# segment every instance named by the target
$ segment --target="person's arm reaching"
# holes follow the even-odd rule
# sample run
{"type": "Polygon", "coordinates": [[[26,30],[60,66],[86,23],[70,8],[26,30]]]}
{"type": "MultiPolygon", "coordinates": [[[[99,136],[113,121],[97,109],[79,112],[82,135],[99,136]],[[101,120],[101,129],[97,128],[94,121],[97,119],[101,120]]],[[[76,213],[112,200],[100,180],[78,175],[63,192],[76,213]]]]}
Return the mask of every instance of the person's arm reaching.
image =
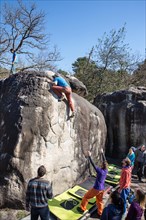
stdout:
{"type": "Polygon", "coordinates": [[[92,159],[91,158],[91,153],[92,152],[88,151],[88,157],[91,164],[97,173],[97,168],[94,163],[92,159]]]}
{"type": "Polygon", "coordinates": [[[49,80],[48,82],[53,85],[57,85],[57,81],[55,81],[49,80]]]}

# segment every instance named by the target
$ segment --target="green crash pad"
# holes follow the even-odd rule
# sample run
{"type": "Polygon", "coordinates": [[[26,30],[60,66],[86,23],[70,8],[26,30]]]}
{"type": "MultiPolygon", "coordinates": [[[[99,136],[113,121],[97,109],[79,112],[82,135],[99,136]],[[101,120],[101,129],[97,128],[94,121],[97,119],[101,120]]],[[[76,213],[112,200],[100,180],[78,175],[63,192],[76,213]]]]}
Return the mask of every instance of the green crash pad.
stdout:
{"type": "Polygon", "coordinates": [[[108,173],[120,175],[121,173],[121,168],[113,164],[109,164],[108,167],[108,173]]]}
{"type": "Polygon", "coordinates": [[[117,175],[108,173],[106,178],[105,182],[111,184],[118,185],[120,179],[120,175],[117,175]]]}
{"type": "MultiPolygon", "coordinates": [[[[80,207],[81,199],[78,198],[72,195],[68,192],[70,189],[65,192],[55,197],[51,200],[48,202],[51,213],[59,219],[62,220],[75,220],[79,219],[84,215],[80,213],[79,213],[77,209],[77,207],[80,207]]],[[[92,208],[93,204],[89,203],[88,202],[87,209],[90,210],[88,209],[92,208]]],[[[87,211],[83,213],[85,214],[89,211],[87,211]]]]}
{"type": "Polygon", "coordinates": [[[113,164],[109,164],[108,168],[108,172],[105,182],[112,185],[118,185],[119,183],[121,171],[121,168],[113,164]]]}
{"type": "Polygon", "coordinates": [[[95,176],[91,176],[89,177],[85,180],[79,184],[78,185],[83,188],[87,190],[91,189],[93,186],[95,182],[96,178],[95,176]]]}
{"type": "MultiPolygon", "coordinates": [[[[80,199],[82,199],[82,198],[88,190],[79,186],[79,185],[76,186],[68,190],[69,193],[74,196],[80,199]]],[[[94,204],[96,202],[96,198],[95,197],[91,199],[90,198],[89,203],[94,204]]]]}

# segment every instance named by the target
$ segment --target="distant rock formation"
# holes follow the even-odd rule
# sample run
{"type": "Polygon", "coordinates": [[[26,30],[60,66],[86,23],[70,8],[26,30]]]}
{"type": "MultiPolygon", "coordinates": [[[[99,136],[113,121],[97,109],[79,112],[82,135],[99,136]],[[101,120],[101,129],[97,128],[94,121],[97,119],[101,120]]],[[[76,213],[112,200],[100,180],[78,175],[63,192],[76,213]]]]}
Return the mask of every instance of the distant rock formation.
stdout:
{"type": "Polygon", "coordinates": [[[111,157],[118,158],[123,158],[127,154],[128,150],[132,146],[138,146],[142,144],[146,144],[146,87],[138,87],[136,88],[132,87],[128,90],[124,90],[118,91],[108,94],[98,95],[94,101],[94,105],[98,107],[102,112],[105,118],[106,123],[107,127],[107,135],[106,154],[111,157]]]}
{"type": "Polygon", "coordinates": [[[87,166],[88,162],[85,156],[88,150],[92,151],[93,160],[100,162],[100,150],[104,148],[106,137],[106,127],[103,115],[98,109],[83,98],[73,93],[73,99],[75,104],[76,114],[74,118],[70,118],[69,115],[70,114],[67,100],[60,102],[50,89],[48,81],[49,77],[47,73],[29,72],[20,72],[0,81],[0,193],[0,207],[9,207],[22,208],[24,205],[25,191],[28,180],[36,176],[37,168],[41,165],[45,165],[47,169],[47,177],[53,184],[54,195],[60,193],[67,189],[88,175],[87,166]]]}

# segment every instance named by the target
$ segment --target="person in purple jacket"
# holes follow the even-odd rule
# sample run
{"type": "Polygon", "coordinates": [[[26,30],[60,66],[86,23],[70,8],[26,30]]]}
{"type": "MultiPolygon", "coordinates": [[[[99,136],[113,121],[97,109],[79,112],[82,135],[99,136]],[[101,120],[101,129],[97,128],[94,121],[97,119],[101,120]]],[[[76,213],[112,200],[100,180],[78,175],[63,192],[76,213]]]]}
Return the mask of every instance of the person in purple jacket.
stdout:
{"type": "Polygon", "coordinates": [[[80,205],[80,211],[84,212],[86,209],[88,202],[88,200],[94,197],[96,197],[96,202],[98,213],[98,217],[100,217],[102,213],[103,209],[103,196],[105,187],[104,185],[108,170],[108,168],[107,170],[108,165],[106,161],[104,161],[101,163],[101,167],[96,167],[91,158],[91,153],[92,152],[88,151],[88,157],[90,162],[95,170],[97,174],[95,183],[93,187],[86,193],[82,199],[82,201],[80,205]]]}
{"type": "Polygon", "coordinates": [[[146,201],[145,194],[142,190],[138,189],[136,192],[136,198],[132,203],[130,206],[129,211],[128,209],[128,213],[125,219],[126,220],[141,220],[142,218],[142,217],[144,210],[146,201]]]}

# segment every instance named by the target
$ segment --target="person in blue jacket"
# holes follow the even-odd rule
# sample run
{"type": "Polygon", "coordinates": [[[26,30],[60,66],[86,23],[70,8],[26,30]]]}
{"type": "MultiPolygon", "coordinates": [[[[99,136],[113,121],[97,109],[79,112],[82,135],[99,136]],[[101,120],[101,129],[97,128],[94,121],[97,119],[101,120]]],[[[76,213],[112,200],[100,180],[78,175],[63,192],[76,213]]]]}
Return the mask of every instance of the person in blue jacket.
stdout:
{"type": "Polygon", "coordinates": [[[124,203],[122,198],[121,197],[119,192],[117,191],[113,191],[115,192],[112,192],[110,197],[111,201],[111,203],[106,207],[105,207],[103,211],[100,219],[103,220],[121,220],[124,213],[124,203]]]}
{"type": "Polygon", "coordinates": [[[10,49],[10,51],[12,54],[12,61],[10,73],[13,74],[17,73],[16,72],[16,65],[17,55],[15,50],[14,49],[10,49]]]}
{"type": "Polygon", "coordinates": [[[74,117],[75,115],[75,110],[74,103],[72,97],[72,90],[68,82],[62,77],[57,73],[53,76],[53,81],[51,81],[49,82],[53,85],[52,86],[51,88],[54,93],[58,96],[58,100],[61,101],[64,99],[63,93],[64,93],[68,101],[69,106],[72,112],[72,115],[70,116],[74,117]]]}
{"type": "Polygon", "coordinates": [[[129,151],[127,155],[127,159],[128,157],[131,162],[131,165],[132,169],[133,169],[135,161],[135,154],[132,147],[129,149],[129,151]]]}

